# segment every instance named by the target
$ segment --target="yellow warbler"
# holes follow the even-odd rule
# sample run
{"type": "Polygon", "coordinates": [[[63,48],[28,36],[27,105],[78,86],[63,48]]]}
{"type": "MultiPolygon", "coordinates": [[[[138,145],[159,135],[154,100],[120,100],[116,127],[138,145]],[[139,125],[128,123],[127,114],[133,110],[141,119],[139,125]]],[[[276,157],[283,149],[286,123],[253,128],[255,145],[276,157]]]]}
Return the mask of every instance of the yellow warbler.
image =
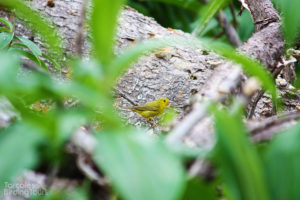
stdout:
{"type": "Polygon", "coordinates": [[[155,101],[149,102],[142,105],[131,107],[133,108],[128,108],[131,110],[138,113],[139,114],[146,119],[148,123],[152,118],[157,116],[161,114],[162,114],[163,110],[168,106],[170,100],[166,98],[161,98],[155,101]]]}

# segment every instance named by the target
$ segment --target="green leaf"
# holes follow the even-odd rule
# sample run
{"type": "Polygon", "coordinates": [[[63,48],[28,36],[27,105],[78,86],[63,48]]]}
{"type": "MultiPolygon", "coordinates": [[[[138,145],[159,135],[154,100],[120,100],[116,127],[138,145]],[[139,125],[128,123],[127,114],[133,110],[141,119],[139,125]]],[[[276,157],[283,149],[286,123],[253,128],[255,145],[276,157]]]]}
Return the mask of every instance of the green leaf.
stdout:
{"type": "Polygon", "coordinates": [[[102,169],[112,182],[113,185],[124,199],[139,200],[152,200],[157,199],[168,200],[179,199],[183,191],[185,183],[185,178],[184,169],[179,158],[177,157],[168,150],[161,141],[151,138],[144,133],[125,133],[127,132],[113,133],[104,132],[99,134],[97,149],[94,158],[98,166],[102,169]]]}
{"type": "Polygon", "coordinates": [[[0,132],[0,191],[2,191],[5,182],[10,182],[24,170],[34,166],[37,162],[36,145],[40,141],[41,137],[40,133],[34,129],[27,125],[20,124],[16,124],[11,127],[0,132]]]}
{"type": "MultiPolygon", "coordinates": [[[[25,44],[16,42],[13,42],[10,47],[20,47],[28,49],[28,48],[25,44]]],[[[17,39],[16,37],[15,39],[17,39]]]]}
{"type": "Polygon", "coordinates": [[[300,15],[299,9],[300,7],[300,1],[298,0],[274,0],[275,3],[281,12],[283,17],[282,21],[283,23],[282,27],[283,31],[283,34],[285,38],[287,47],[291,47],[298,41],[300,32],[300,21],[299,23],[300,15]]]}
{"type": "MultiPolygon", "coordinates": [[[[31,53],[22,49],[16,48],[11,47],[10,49],[9,47],[9,51],[15,53],[19,54],[27,58],[32,61],[37,65],[41,67],[47,71],[49,71],[49,70],[45,63],[37,57],[31,53]]],[[[12,46],[16,46],[18,45],[14,45],[12,46]]],[[[14,44],[16,44],[15,42],[14,44]]]]}
{"type": "Polygon", "coordinates": [[[65,110],[61,113],[59,113],[57,121],[57,127],[58,137],[60,137],[61,142],[66,142],[79,127],[84,125],[88,123],[84,115],[84,113],[74,109],[75,110],[69,109],[71,110],[65,110]]]}
{"type": "Polygon", "coordinates": [[[5,48],[9,45],[12,40],[14,36],[14,33],[1,32],[0,35],[0,49],[4,49],[5,48]]]}
{"type": "Polygon", "coordinates": [[[300,165],[300,142],[300,126],[299,124],[294,127],[277,135],[268,147],[264,155],[265,167],[265,171],[267,175],[268,185],[270,189],[271,199],[274,200],[296,200],[300,199],[300,194],[298,188],[300,184],[300,171],[298,170],[300,165]]]}
{"type": "Polygon", "coordinates": [[[201,9],[204,10],[204,14],[201,13],[201,16],[200,21],[198,25],[193,32],[194,35],[201,35],[203,31],[207,25],[210,21],[216,14],[218,12],[227,5],[230,1],[231,0],[213,0],[207,5],[206,9],[201,9]]]}
{"type": "Polygon", "coordinates": [[[52,63],[55,68],[61,71],[61,66],[53,59],[49,56],[43,53],[42,52],[42,56],[47,59],[52,63]]]}
{"type": "Polygon", "coordinates": [[[178,110],[177,112],[174,108],[168,108],[170,109],[165,109],[164,113],[163,114],[159,119],[160,125],[165,126],[171,125],[174,120],[178,114],[178,110]]]}
{"type": "Polygon", "coordinates": [[[237,29],[238,34],[239,34],[241,40],[244,42],[249,39],[254,32],[255,27],[254,26],[250,13],[248,10],[244,10],[246,11],[242,12],[241,16],[238,17],[239,25],[237,29]]]}
{"type": "Polygon", "coordinates": [[[153,0],[153,1],[166,3],[178,6],[179,7],[181,7],[192,11],[197,12],[198,10],[202,5],[198,0],[153,0]]]}
{"type": "Polygon", "coordinates": [[[27,48],[30,49],[30,50],[37,58],[42,55],[42,52],[38,46],[30,40],[24,37],[20,36],[16,36],[17,39],[21,41],[24,45],[26,45],[27,48]]]}
{"type": "Polygon", "coordinates": [[[0,52],[0,61],[1,65],[0,70],[0,83],[1,87],[0,88],[0,92],[2,92],[7,89],[8,91],[13,88],[14,88],[14,82],[15,84],[17,74],[19,69],[20,63],[20,58],[15,55],[14,55],[11,53],[4,52],[0,52]]]}
{"type": "Polygon", "coordinates": [[[12,33],[13,32],[13,28],[14,28],[10,21],[5,18],[0,18],[0,22],[4,24],[9,28],[8,31],[12,33]]]}
{"type": "Polygon", "coordinates": [[[0,27],[0,32],[10,32],[9,29],[2,27],[0,27]]]}
{"type": "Polygon", "coordinates": [[[120,10],[123,4],[123,0],[109,0],[111,1],[103,0],[93,0],[93,7],[91,21],[91,26],[93,39],[92,44],[93,44],[96,58],[100,61],[100,63],[104,65],[108,65],[112,60],[113,56],[113,52],[114,40],[117,22],[117,18],[120,10]]]}
{"type": "Polygon", "coordinates": [[[19,43],[14,43],[13,46],[18,46],[22,47],[27,48],[31,51],[36,59],[33,58],[31,53],[30,53],[26,51],[21,50],[20,53],[23,51],[23,52],[22,55],[26,56],[26,57],[35,62],[35,63],[48,71],[50,71],[49,70],[46,64],[39,58],[42,54],[42,52],[38,46],[30,40],[24,37],[20,36],[17,36],[15,37],[23,43],[23,45],[19,43]]]}
{"type": "Polygon", "coordinates": [[[73,96],[79,99],[82,104],[93,109],[101,104],[104,105],[111,104],[111,103],[102,93],[96,92],[93,89],[82,84],[77,82],[68,82],[70,83],[60,84],[52,84],[49,89],[50,89],[62,98],[66,96],[73,96]]]}
{"type": "Polygon", "coordinates": [[[60,58],[61,60],[63,56],[62,51],[63,53],[62,44],[62,39],[59,35],[57,30],[55,26],[53,26],[51,22],[45,16],[44,18],[42,14],[28,6],[26,1],[21,0],[1,0],[0,5],[13,10],[13,11],[19,19],[23,20],[25,23],[31,25],[29,26],[33,31],[33,32],[37,33],[45,43],[49,46],[49,50],[51,54],[54,54],[60,58]]]}
{"type": "Polygon", "coordinates": [[[261,162],[256,151],[247,139],[247,133],[243,123],[241,114],[235,113],[231,116],[227,111],[214,108],[213,111],[215,118],[215,131],[217,138],[215,157],[225,181],[226,185],[236,199],[255,200],[262,199],[267,200],[269,199],[268,192],[261,162]]]}
{"type": "Polygon", "coordinates": [[[216,186],[212,186],[202,180],[196,179],[191,179],[190,181],[189,179],[183,198],[181,199],[186,200],[197,200],[201,199],[206,200],[218,200],[217,193],[215,187],[216,186]]]}

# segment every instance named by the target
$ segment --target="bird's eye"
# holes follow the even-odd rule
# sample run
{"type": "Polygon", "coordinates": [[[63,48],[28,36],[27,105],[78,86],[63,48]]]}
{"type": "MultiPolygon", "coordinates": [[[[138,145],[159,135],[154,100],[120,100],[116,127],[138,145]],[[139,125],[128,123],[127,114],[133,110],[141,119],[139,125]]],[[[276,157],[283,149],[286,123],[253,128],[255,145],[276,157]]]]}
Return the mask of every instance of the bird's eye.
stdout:
{"type": "Polygon", "coordinates": [[[166,100],[163,101],[166,102],[166,100]]]}

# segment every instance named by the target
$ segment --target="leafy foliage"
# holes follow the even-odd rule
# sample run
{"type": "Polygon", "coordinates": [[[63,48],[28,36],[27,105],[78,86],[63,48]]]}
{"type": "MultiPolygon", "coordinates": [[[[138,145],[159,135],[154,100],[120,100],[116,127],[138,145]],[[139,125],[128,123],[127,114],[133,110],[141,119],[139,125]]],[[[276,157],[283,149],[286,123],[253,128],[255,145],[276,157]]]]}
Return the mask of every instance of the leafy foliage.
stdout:
{"type": "MultiPolygon", "coordinates": [[[[94,0],[89,21],[92,35],[93,55],[89,61],[81,60],[70,60],[72,68],[72,79],[64,82],[53,80],[49,73],[35,71],[19,76],[21,63],[21,59],[25,57],[43,68],[48,69],[44,59],[52,63],[57,69],[61,69],[59,60],[63,57],[60,40],[50,23],[39,18],[39,13],[31,9],[29,5],[20,0],[6,0],[0,2],[1,5],[14,9],[17,16],[31,24],[31,28],[38,33],[49,46],[49,56],[45,53],[32,41],[24,37],[15,35],[13,23],[2,17],[0,21],[4,26],[0,28],[0,94],[8,98],[22,117],[15,120],[10,127],[0,129],[0,182],[12,182],[26,168],[36,169],[45,163],[51,165],[62,164],[64,157],[64,146],[76,129],[93,121],[99,122],[101,129],[93,131],[98,143],[92,157],[98,167],[110,180],[113,188],[123,199],[200,199],[219,199],[225,197],[229,199],[299,199],[297,189],[292,183],[298,183],[300,176],[295,169],[300,164],[297,158],[299,151],[298,138],[299,127],[287,131],[267,145],[261,156],[247,137],[247,132],[242,121],[242,112],[244,108],[236,101],[238,109],[221,109],[217,105],[210,110],[214,116],[217,144],[210,158],[215,164],[219,183],[212,184],[196,179],[189,179],[185,170],[185,159],[164,143],[164,137],[154,139],[146,135],[145,130],[129,127],[124,124],[113,105],[114,100],[111,93],[120,75],[128,69],[130,65],[146,53],[168,46],[180,45],[211,50],[240,65],[246,73],[259,79],[263,87],[276,99],[276,88],[272,77],[261,64],[220,42],[201,39],[166,38],[140,42],[124,51],[117,57],[113,55],[114,40],[119,12],[125,2],[121,0],[106,1],[102,0],[94,0]],[[63,105],[66,99],[75,99],[79,102],[77,106],[69,108],[63,105]],[[43,108],[40,103],[45,100],[48,102],[43,108]],[[284,162],[276,163],[278,157],[282,158],[284,162]],[[59,54],[53,60],[52,53],[59,54]],[[220,195],[215,191],[221,190],[220,195]]],[[[161,0],[165,5],[173,4],[173,14],[179,10],[184,16],[193,11],[186,23],[191,27],[198,24],[197,30],[206,37],[216,26],[213,16],[230,1],[216,0],[204,7],[204,13],[200,12],[202,4],[197,1],[161,0]],[[199,13],[200,21],[195,23],[194,15],[199,13]]],[[[89,187],[83,186],[69,193],[50,191],[48,198],[87,199],[89,187]]],[[[293,42],[295,38],[291,32],[291,23],[287,14],[285,24],[287,41],[293,42]]],[[[166,115],[167,121],[177,114],[172,110],[166,115]]],[[[253,31],[245,30],[243,40],[247,39],[253,31]]],[[[249,17],[240,21],[244,30],[249,17]]],[[[292,8],[284,6],[285,12],[292,8]]],[[[146,3],[157,5],[153,2],[146,3]]],[[[1,191],[4,185],[0,185],[1,191]]],[[[179,18],[172,18],[173,21],[179,18]]]]}
{"type": "Polygon", "coordinates": [[[127,199],[139,200],[140,199],[163,199],[167,200],[176,199],[182,192],[185,182],[185,176],[183,167],[181,162],[176,155],[169,151],[161,141],[154,140],[145,134],[145,132],[138,133],[135,131],[132,133],[118,133],[108,132],[100,134],[98,138],[99,143],[98,145],[95,159],[97,164],[102,167],[104,171],[113,182],[120,194],[127,199]]]}
{"type": "Polygon", "coordinates": [[[263,171],[262,164],[256,151],[247,139],[247,133],[241,119],[241,109],[237,109],[235,112],[230,114],[224,110],[212,109],[215,117],[215,127],[217,137],[216,154],[216,159],[219,165],[222,166],[222,175],[224,176],[224,180],[234,199],[245,199],[249,200],[262,199],[269,199],[268,191],[266,187],[266,182],[263,171]]]}
{"type": "Polygon", "coordinates": [[[123,0],[113,0],[108,3],[103,0],[94,0],[93,3],[94,7],[93,8],[91,21],[93,37],[93,41],[94,49],[96,56],[102,64],[107,65],[112,60],[113,52],[113,41],[116,29],[116,22],[119,11],[123,3],[123,0]]]}
{"type": "Polygon", "coordinates": [[[297,185],[300,184],[300,175],[297,169],[300,164],[300,161],[298,156],[300,151],[300,146],[298,142],[300,135],[300,129],[299,124],[291,129],[287,131],[280,133],[271,143],[264,153],[265,171],[268,178],[268,185],[270,189],[271,199],[277,200],[281,200],[286,199],[295,200],[300,198],[299,193],[297,189],[297,185]]]}
{"type": "Polygon", "coordinates": [[[150,1],[130,0],[127,5],[129,5],[145,15],[155,17],[158,22],[162,25],[166,27],[170,27],[179,29],[183,30],[187,32],[191,32],[194,28],[194,22],[197,18],[197,11],[204,5],[200,2],[195,0],[186,1],[178,0],[160,0],[150,1]]]}
{"type": "MultiPolygon", "coordinates": [[[[59,60],[62,60],[62,54],[63,56],[62,49],[61,38],[60,38],[58,33],[55,28],[56,27],[50,26],[53,24],[44,17],[42,17],[41,13],[40,13],[33,9],[23,1],[21,0],[4,0],[0,2],[0,5],[10,9],[14,9],[14,13],[16,14],[19,19],[24,20],[25,23],[29,24],[32,29],[33,29],[35,33],[39,34],[41,37],[49,47],[50,54],[55,54],[59,60]]],[[[7,25],[10,27],[10,32],[12,32],[12,30],[11,25],[7,25]]],[[[7,22],[9,21],[7,20],[3,19],[7,22]]]]}
{"type": "Polygon", "coordinates": [[[198,26],[196,27],[194,31],[195,35],[201,34],[209,22],[215,15],[218,11],[219,11],[225,6],[229,3],[229,0],[212,0],[209,4],[205,10],[203,15],[201,15],[200,21],[198,26]]]}
{"type": "Polygon", "coordinates": [[[14,34],[12,33],[11,33],[4,32],[0,33],[0,41],[1,39],[0,45],[0,49],[2,49],[9,45],[12,40],[14,36],[14,34]]]}
{"type": "MultiPolygon", "coordinates": [[[[238,33],[242,41],[246,41],[250,37],[254,31],[254,26],[250,15],[248,11],[244,11],[241,16],[235,16],[236,19],[233,18],[230,9],[226,8],[226,4],[231,1],[209,1],[209,4],[205,3],[206,1],[191,0],[187,1],[177,0],[173,1],[167,0],[130,0],[127,4],[136,9],[144,14],[155,18],[159,23],[165,27],[169,27],[183,30],[187,32],[191,32],[196,31],[202,36],[211,37],[219,37],[218,34],[223,36],[218,40],[229,43],[222,33],[223,31],[218,24],[218,21],[214,17],[220,9],[224,9],[224,13],[231,23],[238,27],[237,28],[238,33]],[[237,20],[236,22],[233,20],[237,20]]],[[[238,13],[240,9],[240,5],[233,1],[231,3],[235,3],[233,7],[233,12],[238,13]]]]}
{"type": "Polygon", "coordinates": [[[23,124],[16,124],[6,130],[1,132],[0,151],[1,160],[6,162],[1,162],[0,169],[1,172],[0,179],[1,184],[0,187],[1,192],[4,186],[3,183],[12,181],[12,178],[15,178],[15,176],[20,175],[24,168],[32,167],[37,164],[38,159],[37,158],[37,152],[36,145],[40,142],[41,136],[39,132],[33,128],[27,125],[23,124]],[[23,138],[28,138],[28,140],[24,140],[23,138]]]}
{"type": "Polygon", "coordinates": [[[182,199],[187,200],[198,200],[200,196],[202,198],[200,199],[211,200],[217,200],[218,198],[216,195],[213,187],[205,182],[206,181],[196,179],[192,179],[188,181],[187,187],[184,194],[182,199]]]}
{"type": "Polygon", "coordinates": [[[300,1],[296,0],[287,0],[289,1],[281,0],[273,0],[273,1],[278,9],[280,10],[283,17],[283,25],[282,27],[286,42],[286,46],[289,48],[289,47],[293,47],[297,41],[300,37],[300,21],[299,23],[300,16],[299,9],[300,5],[300,1]]]}
{"type": "Polygon", "coordinates": [[[27,58],[46,70],[48,70],[48,68],[44,61],[41,58],[43,57],[49,60],[53,65],[56,69],[61,70],[61,66],[54,60],[50,57],[41,51],[40,49],[35,43],[28,39],[24,37],[20,36],[16,36],[13,32],[14,28],[10,21],[4,18],[0,18],[0,21],[4,23],[8,28],[9,29],[5,28],[1,30],[4,31],[0,33],[0,49],[8,48],[8,51],[12,51],[18,53],[27,58]],[[20,41],[21,43],[17,42],[15,41],[20,41]]]}

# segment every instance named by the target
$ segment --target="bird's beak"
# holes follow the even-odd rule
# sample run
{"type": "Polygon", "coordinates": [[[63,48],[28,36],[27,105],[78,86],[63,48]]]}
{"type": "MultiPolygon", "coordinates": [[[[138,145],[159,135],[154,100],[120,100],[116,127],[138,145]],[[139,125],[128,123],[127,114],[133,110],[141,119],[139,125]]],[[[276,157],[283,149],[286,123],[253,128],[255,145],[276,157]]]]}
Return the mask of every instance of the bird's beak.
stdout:
{"type": "Polygon", "coordinates": [[[169,105],[165,108],[171,108],[171,105],[169,105]]]}

